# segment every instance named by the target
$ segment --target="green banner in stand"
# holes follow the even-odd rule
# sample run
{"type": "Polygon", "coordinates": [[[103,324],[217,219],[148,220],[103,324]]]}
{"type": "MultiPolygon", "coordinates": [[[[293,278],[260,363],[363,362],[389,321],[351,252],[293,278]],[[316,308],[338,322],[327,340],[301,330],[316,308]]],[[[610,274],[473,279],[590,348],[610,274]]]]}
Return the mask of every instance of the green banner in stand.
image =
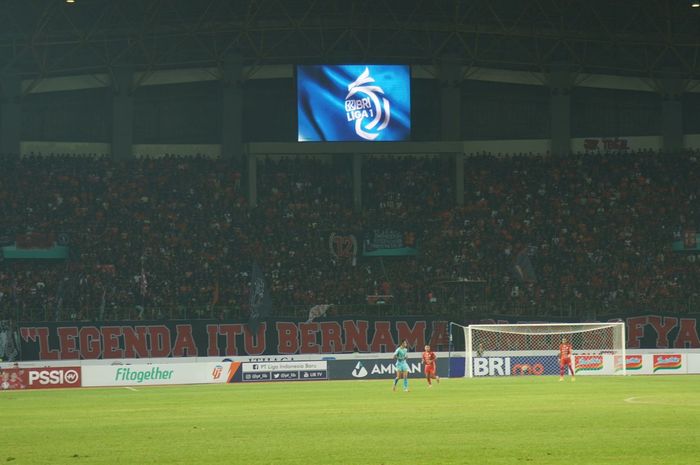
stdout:
{"type": "Polygon", "coordinates": [[[18,248],[14,245],[2,247],[2,251],[4,259],[29,260],[58,260],[67,259],[69,254],[69,248],[66,246],[55,246],[48,248],[18,248]]]}

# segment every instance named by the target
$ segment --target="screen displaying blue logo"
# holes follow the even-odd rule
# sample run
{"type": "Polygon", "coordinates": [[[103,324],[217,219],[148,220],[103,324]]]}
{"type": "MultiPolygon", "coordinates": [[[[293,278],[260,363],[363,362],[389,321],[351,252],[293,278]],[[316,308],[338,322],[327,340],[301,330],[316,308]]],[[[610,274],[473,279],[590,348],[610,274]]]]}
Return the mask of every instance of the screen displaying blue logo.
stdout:
{"type": "Polygon", "coordinates": [[[410,71],[408,66],[402,65],[314,65],[316,66],[297,66],[298,141],[401,141],[410,139],[410,71]]]}

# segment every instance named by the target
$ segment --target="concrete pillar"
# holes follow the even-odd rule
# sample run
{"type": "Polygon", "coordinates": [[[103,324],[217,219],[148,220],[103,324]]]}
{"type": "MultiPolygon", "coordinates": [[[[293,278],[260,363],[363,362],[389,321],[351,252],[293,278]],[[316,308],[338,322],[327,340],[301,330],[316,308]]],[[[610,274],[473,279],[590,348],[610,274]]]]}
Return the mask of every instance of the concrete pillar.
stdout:
{"type": "Polygon", "coordinates": [[[242,82],[243,78],[243,62],[241,56],[235,56],[227,58],[222,67],[222,117],[221,140],[221,152],[222,158],[232,158],[240,161],[243,156],[242,124],[243,102],[242,82]]]}
{"type": "Polygon", "coordinates": [[[133,71],[130,69],[115,69],[112,75],[113,80],[112,85],[113,94],[112,101],[112,155],[113,159],[121,160],[133,158],[133,134],[134,120],[133,111],[134,107],[133,92],[133,71]]]}
{"type": "Polygon", "coordinates": [[[21,128],[21,119],[22,115],[21,108],[22,89],[20,76],[16,74],[4,74],[0,76],[0,155],[19,156],[20,152],[21,128]]]}
{"type": "Polygon", "coordinates": [[[665,152],[677,152],[683,149],[684,143],[683,118],[682,96],[686,89],[687,85],[687,81],[671,74],[657,80],[657,85],[662,97],[662,120],[661,125],[662,145],[665,152]]]}
{"type": "Polygon", "coordinates": [[[460,88],[462,77],[461,64],[456,57],[444,57],[441,61],[438,67],[438,79],[440,87],[441,115],[441,140],[446,141],[458,141],[462,139],[461,134],[461,92],[460,88]]]}
{"type": "Polygon", "coordinates": [[[257,208],[257,158],[255,154],[251,154],[249,153],[247,157],[247,178],[248,196],[249,208],[257,208]]]}
{"type": "Polygon", "coordinates": [[[352,154],[352,165],[353,175],[352,179],[353,185],[353,207],[356,212],[359,212],[362,208],[362,164],[363,154],[352,154]]]}
{"type": "Polygon", "coordinates": [[[571,98],[570,96],[575,76],[568,65],[564,64],[562,65],[553,65],[550,69],[548,77],[550,92],[550,150],[552,154],[565,156],[571,154],[571,98]]]}
{"type": "Polygon", "coordinates": [[[465,180],[464,175],[464,161],[465,155],[462,153],[457,153],[454,155],[455,165],[455,204],[458,206],[464,206],[464,192],[465,188],[464,184],[465,180]]]}

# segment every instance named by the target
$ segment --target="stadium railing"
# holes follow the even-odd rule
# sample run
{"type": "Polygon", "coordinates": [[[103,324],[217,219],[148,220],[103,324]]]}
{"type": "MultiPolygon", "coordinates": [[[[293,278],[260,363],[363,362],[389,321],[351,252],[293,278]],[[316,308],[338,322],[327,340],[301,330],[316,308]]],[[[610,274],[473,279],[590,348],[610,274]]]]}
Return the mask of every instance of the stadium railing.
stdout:
{"type": "MultiPolygon", "coordinates": [[[[684,314],[700,314],[700,296],[693,296],[685,299],[664,299],[663,304],[624,302],[605,302],[585,300],[551,302],[541,305],[533,303],[520,304],[510,301],[491,300],[476,304],[440,303],[331,305],[325,317],[387,318],[408,317],[421,317],[442,318],[452,321],[471,321],[483,319],[512,319],[523,318],[579,320],[593,320],[609,316],[620,317],[646,312],[684,314]]],[[[70,308],[28,307],[20,308],[3,304],[0,308],[0,320],[9,319],[22,322],[55,321],[125,321],[158,320],[188,320],[205,319],[247,321],[249,317],[247,308],[239,306],[212,305],[204,306],[143,307],[129,307],[98,309],[88,313],[70,308]]],[[[310,305],[274,307],[270,319],[288,319],[306,321],[309,317],[310,305]]]]}

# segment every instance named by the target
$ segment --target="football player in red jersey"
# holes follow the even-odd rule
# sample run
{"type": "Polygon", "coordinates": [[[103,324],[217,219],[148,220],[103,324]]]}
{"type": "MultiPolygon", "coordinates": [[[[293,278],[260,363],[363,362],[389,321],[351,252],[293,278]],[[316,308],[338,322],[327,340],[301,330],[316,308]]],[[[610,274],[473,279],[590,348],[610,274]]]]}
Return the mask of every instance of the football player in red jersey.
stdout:
{"type": "Polygon", "coordinates": [[[428,383],[428,387],[432,387],[432,379],[435,379],[439,383],[440,381],[439,376],[436,375],[436,361],[437,357],[435,353],[431,351],[430,345],[425,345],[424,350],[422,354],[422,358],[424,366],[424,372],[428,383]]]}
{"type": "Polygon", "coordinates": [[[572,365],[573,353],[573,348],[572,344],[568,341],[566,337],[563,337],[559,348],[560,373],[560,377],[559,381],[563,381],[567,366],[570,372],[572,381],[575,381],[575,377],[574,370],[572,365]]]}

